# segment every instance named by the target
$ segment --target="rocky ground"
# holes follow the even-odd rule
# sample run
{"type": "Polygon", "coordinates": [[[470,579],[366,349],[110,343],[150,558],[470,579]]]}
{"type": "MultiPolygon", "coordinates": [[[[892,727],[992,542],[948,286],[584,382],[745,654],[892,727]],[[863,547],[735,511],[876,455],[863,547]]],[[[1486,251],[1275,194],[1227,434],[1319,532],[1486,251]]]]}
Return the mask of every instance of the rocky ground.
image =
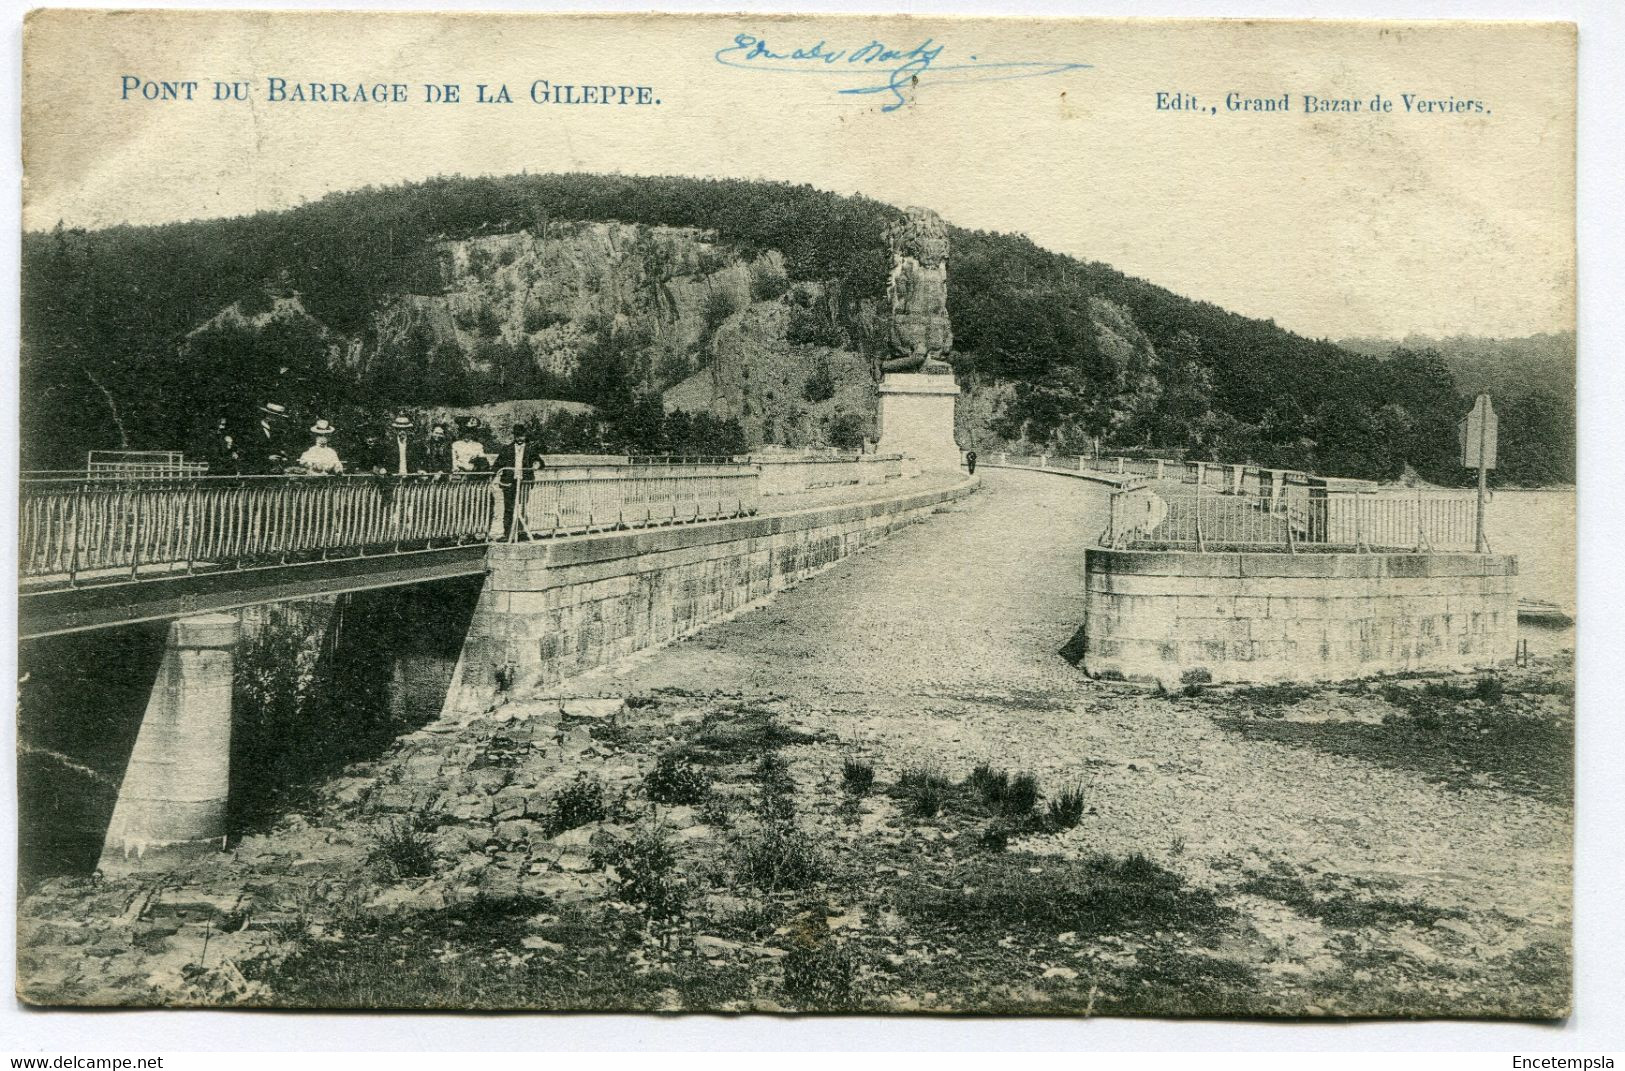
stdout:
{"type": "Polygon", "coordinates": [[[1562,1016],[1568,1008],[1572,669],[1565,657],[1489,677],[1151,694],[1089,683],[1058,655],[1078,623],[1080,547],[1098,531],[1098,495],[1042,495],[1042,474],[990,472],[987,491],[758,609],[684,643],[571,683],[568,695],[526,695],[466,721],[434,723],[321,787],[310,808],[220,854],[167,873],[112,879],[55,879],[26,891],[20,910],[20,975],[25,998],[49,1002],[431,1007],[1006,1011],[1133,1014],[1562,1016]]]}

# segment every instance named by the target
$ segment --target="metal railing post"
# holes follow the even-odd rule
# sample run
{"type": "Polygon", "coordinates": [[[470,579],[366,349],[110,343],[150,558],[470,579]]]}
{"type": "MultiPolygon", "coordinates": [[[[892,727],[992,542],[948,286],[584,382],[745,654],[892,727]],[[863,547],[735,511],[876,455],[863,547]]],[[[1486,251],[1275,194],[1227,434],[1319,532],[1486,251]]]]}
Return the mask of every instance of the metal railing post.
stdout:
{"type": "Polygon", "coordinates": [[[1195,535],[1199,551],[1205,552],[1206,548],[1201,513],[1202,498],[1201,493],[1201,472],[1200,463],[1198,463],[1198,481],[1194,501],[1195,535]]]}

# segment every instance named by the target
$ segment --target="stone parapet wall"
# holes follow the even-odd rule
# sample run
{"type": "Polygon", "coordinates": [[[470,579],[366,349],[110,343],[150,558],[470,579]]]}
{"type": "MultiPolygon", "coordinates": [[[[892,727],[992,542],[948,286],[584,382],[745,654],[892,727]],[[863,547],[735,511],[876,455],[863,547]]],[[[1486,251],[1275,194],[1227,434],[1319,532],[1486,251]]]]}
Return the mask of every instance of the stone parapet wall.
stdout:
{"type": "Polygon", "coordinates": [[[1168,687],[1194,682],[1330,681],[1395,672],[1472,670],[1492,666],[1513,658],[1517,628],[1516,558],[1502,555],[1402,553],[1223,553],[1136,551],[1091,548],[1087,551],[1083,667],[1092,677],[1162,683],[1168,687]]]}
{"type": "Polygon", "coordinates": [[[797,494],[807,491],[843,486],[880,484],[903,476],[902,456],[895,454],[859,454],[824,456],[784,456],[767,454],[751,456],[750,462],[759,474],[759,492],[763,497],[797,494]]]}
{"type": "Polygon", "coordinates": [[[926,517],[943,504],[972,493],[979,482],[973,477],[949,485],[874,501],[693,525],[491,546],[489,571],[446,700],[447,714],[485,710],[504,691],[543,687],[634,653],[678,639],[731,616],[926,517]]]}

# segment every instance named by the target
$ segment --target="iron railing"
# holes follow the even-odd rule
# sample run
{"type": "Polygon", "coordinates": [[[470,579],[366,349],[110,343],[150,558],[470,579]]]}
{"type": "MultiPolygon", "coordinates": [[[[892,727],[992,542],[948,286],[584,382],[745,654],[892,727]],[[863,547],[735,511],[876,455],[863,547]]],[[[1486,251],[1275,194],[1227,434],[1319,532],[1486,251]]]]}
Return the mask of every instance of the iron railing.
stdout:
{"type": "Polygon", "coordinates": [[[627,462],[632,465],[685,465],[708,464],[734,464],[736,459],[731,455],[689,455],[667,454],[652,454],[650,455],[627,455],[627,462]]]}
{"type": "Polygon", "coordinates": [[[1113,492],[1108,528],[1101,541],[1106,545],[1135,549],[1217,549],[1305,551],[1472,551],[1475,546],[1475,508],[1473,499],[1459,494],[1402,491],[1354,493],[1310,491],[1273,496],[1154,490],[1113,492]]]}
{"type": "MultiPolygon", "coordinates": [[[[1120,456],[1089,457],[1066,454],[1020,454],[1004,452],[991,452],[980,457],[980,464],[1002,467],[1046,468],[1056,470],[1143,477],[1147,479],[1195,485],[1236,494],[1249,494],[1279,497],[1290,487],[1328,483],[1326,479],[1298,470],[1274,469],[1253,465],[1211,462],[1131,458],[1120,456]]],[[[1366,481],[1336,479],[1329,482],[1342,486],[1369,488],[1375,486],[1366,481]]]]}
{"type": "Polygon", "coordinates": [[[1099,473],[1125,477],[1130,481],[1111,493],[1108,526],[1099,539],[1103,545],[1128,548],[1386,551],[1475,551],[1475,501],[1461,492],[1381,489],[1368,481],[1314,476],[1305,472],[1212,462],[991,452],[983,460],[988,465],[1099,473]],[[1137,477],[1156,482],[1144,487],[1137,477]]]}
{"type": "Polygon", "coordinates": [[[345,557],[484,541],[490,537],[493,517],[500,518],[489,477],[405,476],[270,476],[262,477],[198,477],[163,481],[25,480],[20,487],[20,574],[23,581],[99,582],[140,579],[151,575],[345,557]]]}
{"type": "Polygon", "coordinates": [[[513,473],[319,476],[191,477],[170,479],[26,478],[21,483],[19,518],[19,573],[25,588],[139,581],[173,574],[360,557],[520,538],[539,538],[614,528],[695,522],[755,513],[757,506],[756,472],[747,465],[659,465],[605,466],[588,471],[546,470],[526,474],[514,489],[513,473]],[[518,500],[511,527],[505,527],[506,501],[518,500]]]}
{"type": "Polygon", "coordinates": [[[679,465],[663,462],[633,464],[583,475],[564,469],[541,470],[521,484],[522,506],[516,510],[510,537],[546,537],[620,528],[633,528],[740,517],[756,513],[760,504],[759,475],[750,465],[727,462],[679,465]]]}
{"type": "Polygon", "coordinates": [[[186,478],[204,476],[208,468],[207,462],[187,461],[181,451],[130,451],[92,450],[87,453],[86,474],[92,479],[131,480],[186,478]]]}

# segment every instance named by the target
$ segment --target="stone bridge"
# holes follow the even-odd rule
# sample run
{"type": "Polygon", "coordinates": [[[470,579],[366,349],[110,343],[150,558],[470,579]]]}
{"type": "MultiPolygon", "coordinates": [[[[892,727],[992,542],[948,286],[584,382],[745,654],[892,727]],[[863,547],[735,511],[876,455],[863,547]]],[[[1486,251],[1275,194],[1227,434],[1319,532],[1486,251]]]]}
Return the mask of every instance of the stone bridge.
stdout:
{"type": "MultiPolygon", "coordinates": [[[[247,569],[142,572],[137,561],[113,583],[43,587],[55,599],[102,598],[98,624],[170,616],[168,642],[108,828],[102,868],[115,869],[224,843],[229,785],[233,652],[239,633],[232,605],[437,578],[448,569],[485,578],[444,703],[445,715],[478,714],[511,695],[530,695],[594,673],[616,672],[625,688],[706,686],[733,692],[807,692],[920,713],[996,700],[1047,709],[1101,677],[1170,682],[1264,679],[1324,679],[1409,668],[1467,668],[1503,660],[1516,616],[1505,561],[1487,556],[1411,554],[1258,554],[1163,548],[1152,570],[1116,537],[1121,528],[1144,538],[1143,526],[1125,525],[1125,497],[1145,494],[1146,477],[1075,461],[1048,472],[1002,457],[977,476],[940,469],[913,479],[833,479],[824,465],[813,488],[761,499],[711,479],[706,498],[660,516],[649,493],[637,492],[642,517],[628,516],[624,475],[612,522],[589,507],[556,508],[545,539],[523,505],[510,538],[491,538],[501,498],[454,490],[471,506],[467,523],[447,525],[448,545],[390,547],[392,552],[261,562],[247,569]],[[200,615],[125,593],[202,579],[219,603],[200,615]],[[1263,577],[1243,567],[1251,557],[1272,563],[1273,575],[1263,577]],[[782,610],[740,617],[779,596],[782,610]],[[659,656],[628,664],[626,656],[658,648],[659,656]],[[667,646],[705,630],[702,642],[667,646]]],[[[1265,476],[1247,508],[1273,516],[1283,480],[1265,476]]],[[[1283,513],[1269,529],[1291,533],[1295,523],[1283,513]]],[[[444,517],[420,501],[411,518],[444,517]]]]}

